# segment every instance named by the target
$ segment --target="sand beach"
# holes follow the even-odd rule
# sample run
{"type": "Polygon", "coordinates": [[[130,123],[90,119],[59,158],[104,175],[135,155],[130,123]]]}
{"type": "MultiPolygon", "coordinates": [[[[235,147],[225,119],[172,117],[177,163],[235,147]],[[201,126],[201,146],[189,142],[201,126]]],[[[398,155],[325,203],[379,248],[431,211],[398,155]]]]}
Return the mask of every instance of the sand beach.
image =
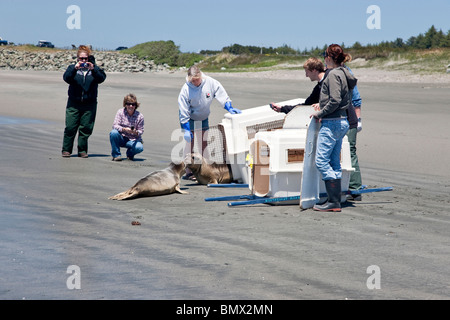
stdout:
{"type": "MultiPolygon", "coordinates": [[[[127,189],[148,173],[169,166],[172,147],[179,143],[171,134],[179,128],[177,97],[185,78],[183,72],[137,73],[108,73],[106,81],[99,86],[99,104],[94,132],[89,141],[89,159],[61,157],[67,89],[61,72],[0,70],[0,205],[0,300],[132,300],[314,300],[321,299],[344,300],[450,299],[450,197],[450,171],[447,164],[450,156],[449,104],[450,74],[421,76],[361,68],[354,70],[363,102],[362,111],[363,129],[358,136],[358,154],[364,184],[371,188],[392,186],[394,191],[364,194],[362,202],[345,203],[341,213],[318,213],[311,210],[300,210],[297,205],[282,206],[260,205],[230,207],[224,202],[205,202],[205,198],[249,193],[248,189],[210,188],[188,181],[182,181],[182,188],[190,193],[112,202],[108,197],[127,189]],[[122,97],[131,92],[138,96],[145,119],[144,150],[134,161],[111,162],[109,135],[116,111],[122,106],[122,97]],[[369,266],[379,266],[381,288],[370,289],[367,284],[369,266]],[[80,288],[68,288],[69,266],[79,266],[80,288]]],[[[224,85],[236,108],[245,109],[296,98],[307,98],[314,85],[304,75],[303,70],[254,73],[210,74],[224,85]]],[[[209,124],[219,124],[226,111],[214,102],[209,124]]]]}

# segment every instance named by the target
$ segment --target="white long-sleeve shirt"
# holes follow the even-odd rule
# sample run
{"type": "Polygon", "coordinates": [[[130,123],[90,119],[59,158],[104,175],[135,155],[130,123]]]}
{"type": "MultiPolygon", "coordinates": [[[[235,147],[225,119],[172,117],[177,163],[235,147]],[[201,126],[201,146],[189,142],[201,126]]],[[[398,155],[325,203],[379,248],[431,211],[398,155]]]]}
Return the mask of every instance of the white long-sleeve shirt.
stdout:
{"type": "Polygon", "coordinates": [[[206,75],[202,74],[202,81],[201,85],[197,87],[187,80],[180,92],[178,99],[180,123],[182,124],[186,123],[191,119],[195,121],[202,121],[208,118],[210,111],[210,106],[214,98],[224,107],[224,106],[227,101],[231,101],[226,91],[220,82],[206,75]]]}

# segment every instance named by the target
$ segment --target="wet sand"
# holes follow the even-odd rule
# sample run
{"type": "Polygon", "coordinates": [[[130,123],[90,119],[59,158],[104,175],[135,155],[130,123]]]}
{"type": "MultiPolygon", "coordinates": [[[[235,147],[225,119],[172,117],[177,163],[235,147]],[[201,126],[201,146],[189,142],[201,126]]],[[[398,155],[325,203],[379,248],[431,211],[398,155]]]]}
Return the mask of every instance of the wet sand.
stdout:
{"type": "MultiPolygon", "coordinates": [[[[171,141],[172,132],[178,128],[177,96],[184,81],[184,74],[110,74],[99,90],[99,104],[95,129],[89,141],[89,158],[61,158],[61,151],[67,89],[60,72],[0,71],[0,78],[0,170],[1,174],[0,257],[0,299],[150,299],[155,300],[242,299],[281,300],[326,299],[450,299],[450,258],[449,215],[450,171],[448,165],[450,146],[448,125],[450,118],[448,97],[450,82],[378,82],[362,69],[354,71],[363,79],[358,85],[363,99],[363,130],[358,136],[358,152],[364,184],[371,188],[392,186],[394,191],[364,194],[362,202],[347,203],[340,214],[319,213],[293,206],[258,205],[230,207],[224,202],[205,202],[206,197],[249,194],[249,189],[211,188],[183,180],[183,188],[189,195],[178,194],[120,202],[108,200],[110,196],[127,189],[148,173],[168,166],[172,149],[179,141],[171,141]],[[115,113],[120,108],[123,96],[130,92],[136,93],[146,122],[144,150],[134,162],[112,163],[108,136],[115,113]],[[80,289],[69,290],[67,268],[73,264],[80,268],[80,289]],[[369,289],[367,268],[374,265],[380,268],[380,289],[369,289]],[[131,221],[139,221],[142,225],[132,226],[131,221]]],[[[246,109],[277,101],[306,97],[314,86],[300,71],[287,77],[268,77],[262,75],[213,75],[224,84],[236,108],[246,109]]],[[[218,124],[223,117],[224,111],[214,102],[209,124],[218,124]]]]}

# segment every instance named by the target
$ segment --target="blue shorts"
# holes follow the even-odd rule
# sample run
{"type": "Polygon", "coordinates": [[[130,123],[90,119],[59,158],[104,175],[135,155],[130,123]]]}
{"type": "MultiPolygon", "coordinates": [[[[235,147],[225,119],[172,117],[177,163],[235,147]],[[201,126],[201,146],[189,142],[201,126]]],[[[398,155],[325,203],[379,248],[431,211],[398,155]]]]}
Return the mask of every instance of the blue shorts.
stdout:
{"type": "Polygon", "coordinates": [[[209,122],[208,118],[202,121],[195,121],[191,119],[189,120],[190,130],[193,131],[196,129],[200,129],[200,128],[204,131],[205,131],[209,129],[209,122]]]}

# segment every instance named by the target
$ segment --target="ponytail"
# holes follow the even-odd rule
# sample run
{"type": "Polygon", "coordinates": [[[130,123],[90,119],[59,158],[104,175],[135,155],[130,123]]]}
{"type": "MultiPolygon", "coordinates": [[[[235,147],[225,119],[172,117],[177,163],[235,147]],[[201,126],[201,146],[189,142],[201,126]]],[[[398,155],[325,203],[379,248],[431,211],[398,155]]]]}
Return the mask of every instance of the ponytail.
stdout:
{"type": "Polygon", "coordinates": [[[329,57],[338,65],[340,65],[344,62],[346,62],[351,61],[351,57],[349,54],[345,54],[343,51],[342,47],[336,44],[332,44],[327,48],[326,52],[329,57]]]}
{"type": "Polygon", "coordinates": [[[349,54],[345,53],[344,55],[345,57],[343,62],[346,63],[348,63],[352,61],[352,56],[349,54]]]}

